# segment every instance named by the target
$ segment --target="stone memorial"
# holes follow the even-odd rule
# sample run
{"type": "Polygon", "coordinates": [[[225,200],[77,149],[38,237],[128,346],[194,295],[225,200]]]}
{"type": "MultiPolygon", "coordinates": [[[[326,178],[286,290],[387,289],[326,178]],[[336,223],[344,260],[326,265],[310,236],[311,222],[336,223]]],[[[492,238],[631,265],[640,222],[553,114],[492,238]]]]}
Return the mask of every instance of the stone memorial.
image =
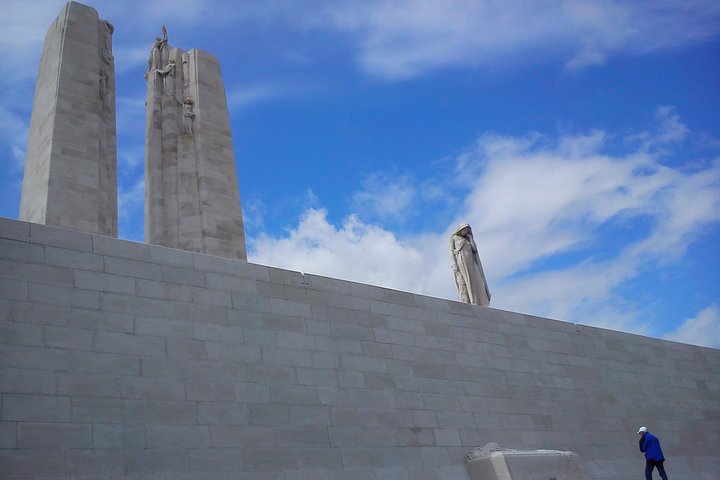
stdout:
{"type": "Polygon", "coordinates": [[[459,300],[464,303],[485,306],[489,305],[490,299],[490,293],[470,225],[466,223],[459,226],[451,236],[450,241],[450,251],[453,263],[452,267],[458,291],[459,300]]]}
{"type": "Polygon", "coordinates": [[[48,30],[45,40],[39,68],[29,131],[19,219],[117,237],[117,180],[114,59],[112,52],[113,25],[99,18],[96,9],[74,2],[68,2],[48,30]]]}
{"type": "Polygon", "coordinates": [[[578,455],[568,451],[546,450],[526,450],[502,449],[496,444],[491,443],[470,453],[466,459],[466,466],[470,480],[592,480],[578,455]]]}
{"type": "Polygon", "coordinates": [[[145,75],[147,82],[145,207],[145,239],[147,243],[245,260],[246,250],[238,184],[225,92],[218,60],[208,53],[194,49],[187,52],[168,44],[167,28],[162,26],[162,37],[157,37],[152,45],[145,75]]]}
{"type": "Polygon", "coordinates": [[[199,50],[182,51],[169,45],[166,28],[152,45],[147,68],[147,244],[116,239],[114,95],[111,27],[91,8],[72,2],[66,5],[46,37],[31,123],[21,216],[29,222],[0,218],[0,477],[4,479],[221,480],[570,480],[633,480],[644,468],[635,433],[637,424],[657,425],[672,480],[714,480],[720,477],[720,351],[485,307],[490,296],[469,225],[460,225],[451,238],[451,251],[462,303],[245,262],[245,243],[224,89],[217,59],[199,50]],[[472,450],[493,441],[516,450],[491,448],[472,450]]]}

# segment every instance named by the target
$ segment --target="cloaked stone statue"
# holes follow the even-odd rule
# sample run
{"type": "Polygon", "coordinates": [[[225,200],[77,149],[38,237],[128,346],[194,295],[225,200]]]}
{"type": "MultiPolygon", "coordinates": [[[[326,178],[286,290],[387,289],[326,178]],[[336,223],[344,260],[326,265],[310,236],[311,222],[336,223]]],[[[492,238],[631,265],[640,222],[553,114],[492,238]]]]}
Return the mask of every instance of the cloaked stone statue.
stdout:
{"type": "Polygon", "coordinates": [[[485,306],[489,305],[490,299],[490,294],[474,240],[470,225],[466,223],[460,225],[450,237],[450,249],[453,262],[452,266],[458,291],[460,301],[466,303],[485,306]]]}

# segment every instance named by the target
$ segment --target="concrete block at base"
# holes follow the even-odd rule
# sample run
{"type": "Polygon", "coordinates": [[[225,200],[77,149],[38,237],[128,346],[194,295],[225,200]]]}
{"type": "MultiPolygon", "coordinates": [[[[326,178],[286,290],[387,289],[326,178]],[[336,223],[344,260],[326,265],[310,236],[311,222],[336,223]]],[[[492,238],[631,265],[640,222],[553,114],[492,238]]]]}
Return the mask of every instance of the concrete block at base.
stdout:
{"type": "Polygon", "coordinates": [[[466,459],[466,468],[471,480],[590,480],[591,478],[578,455],[568,451],[546,450],[523,450],[501,449],[495,444],[488,444],[481,449],[474,450],[466,459]]]}

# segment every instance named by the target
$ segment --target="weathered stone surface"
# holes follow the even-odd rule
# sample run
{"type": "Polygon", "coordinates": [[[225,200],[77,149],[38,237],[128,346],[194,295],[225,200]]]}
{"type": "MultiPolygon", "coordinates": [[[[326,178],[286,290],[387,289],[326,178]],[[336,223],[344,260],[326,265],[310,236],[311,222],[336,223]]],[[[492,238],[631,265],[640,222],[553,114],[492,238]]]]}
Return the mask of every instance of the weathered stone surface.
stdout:
{"type": "Polygon", "coordinates": [[[47,32],[39,69],[29,133],[21,200],[20,218],[28,221],[117,237],[117,180],[114,61],[112,53],[112,25],[98,18],[98,14],[93,8],[74,2],[68,2],[47,32]]]}
{"type": "Polygon", "coordinates": [[[241,261],[128,242],[47,226],[35,237],[28,223],[0,218],[0,240],[23,243],[0,251],[0,286],[7,315],[0,320],[0,460],[3,478],[229,479],[398,479],[469,480],[463,460],[473,448],[491,442],[522,450],[550,449],[577,452],[594,480],[629,480],[643,474],[644,460],[637,448],[637,425],[646,424],[662,437],[668,472],[674,480],[708,479],[720,476],[716,449],[720,435],[714,426],[720,417],[720,351],[648,338],[265,267],[241,261]]]}
{"type": "Polygon", "coordinates": [[[501,449],[495,444],[489,444],[482,449],[478,449],[472,452],[465,461],[470,480],[545,480],[549,479],[562,480],[591,480],[589,475],[579,456],[570,451],[542,450],[519,450],[501,449]]]}
{"type": "MultiPolygon", "coordinates": [[[[145,239],[147,243],[220,256],[246,260],[246,248],[235,161],[225,92],[218,60],[208,53],[194,49],[189,52],[170,46],[166,36],[153,44],[147,74],[145,239]]],[[[196,262],[208,262],[200,257],[195,257],[196,262]]],[[[234,271],[229,264],[225,271],[229,273],[234,271]]],[[[189,267],[194,265],[191,257],[189,267]]]]}

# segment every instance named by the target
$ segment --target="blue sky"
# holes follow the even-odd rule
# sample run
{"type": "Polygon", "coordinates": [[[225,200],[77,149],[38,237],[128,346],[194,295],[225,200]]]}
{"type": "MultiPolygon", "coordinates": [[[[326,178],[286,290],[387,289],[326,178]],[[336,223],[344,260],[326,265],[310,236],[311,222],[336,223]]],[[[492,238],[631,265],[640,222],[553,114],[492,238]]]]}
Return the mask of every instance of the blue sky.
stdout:
{"type": "MultiPolygon", "coordinates": [[[[120,238],[143,241],[144,69],[152,40],[166,23],[172,46],[204,49],[220,59],[229,104],[250,261],[448,298],[456,298],[448,250],[448,233],[463,221],[472,225],[493,296],[494,307],[720,348],[720,4],[716,1],[446,1],[247,1],[87,1],[115,26],[114,43],[117,89],[120,238]]],[[[0,0],[0,49],[5,53],[0,84],[5,97],[0,104],[0,216],[17,218],[25,148],[35,80],[45,32],[65,2],[53,0],[0,0]]]]}

